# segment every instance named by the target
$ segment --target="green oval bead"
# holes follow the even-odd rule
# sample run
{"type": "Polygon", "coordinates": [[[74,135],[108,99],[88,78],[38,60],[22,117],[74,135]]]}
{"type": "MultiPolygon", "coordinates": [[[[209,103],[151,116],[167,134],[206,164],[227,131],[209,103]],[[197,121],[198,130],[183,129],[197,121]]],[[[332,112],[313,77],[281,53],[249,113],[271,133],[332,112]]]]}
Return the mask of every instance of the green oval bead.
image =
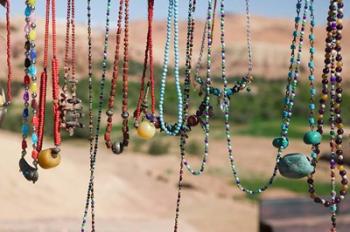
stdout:
{"type": "Polygon", "coordinates": [[[320,133],[316,131],[310,131],[306,133],[305,132],[304,139],[303,137],[304,143],[305,143],[309,145],[315,145],[321,143],[322,137],[320,133]]]}
{"type": "Polygon", "coordinates": [[[288,139],[283,137],[277,137],[279,138],[275,138],[272,143],[274,147],[278,148],[282,148],[284,149],[288,147],[289,143],[288,139]]]}
{"type": "Polygon", "coordinates": [[[295,179],[299,179],[307,176],[313,172],[314,172],[314,168],[306,156],[300,153],[293,153],[285,156],[279,161],[278,166],[279,171],[281,175],[287,178],[295,179]]]}

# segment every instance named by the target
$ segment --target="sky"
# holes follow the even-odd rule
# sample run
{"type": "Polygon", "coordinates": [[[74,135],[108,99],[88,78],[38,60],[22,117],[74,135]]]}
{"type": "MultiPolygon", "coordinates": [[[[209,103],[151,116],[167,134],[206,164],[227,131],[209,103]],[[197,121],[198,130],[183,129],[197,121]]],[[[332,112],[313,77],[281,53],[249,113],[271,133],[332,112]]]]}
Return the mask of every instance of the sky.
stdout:
{"type": "MultiPolygon", "coordinates": [[[[295,8],[296,0],[250,0],[251,10],[251,15],[256,15],[274,17],[282,17],[293,18],[295,14],[295,8]]],[[[147,10],[147,0],[130,0],[130,16],[132,20],[146,19],[147,15],[146,8],[147,10]]],[[[93,21],[95,25],[104,25],[105,18],[106,4],[107,0],[91,0],[93,12],[93,21]]],[[[325,21],[329,0],[315,0],[315,13],[317,21],[322,25],[325,21]]],[[[226,0],[226,9],[228,12],[241,14],[244,13],[245,1],[243,0],[226,0]]],[[[167,15],[168,0],[155,0],[155,19],[165,19],[167,15]]],[[[81,23],[86,23],[86,0],[76,0],[77,21],[81,23]]],[[[24,11],[24,4],[25,0],[12,0],[12,14],[15,16],[22,16],[24,11]]],[[[62,20],[64,20],[66,12],[65,5],[67,1],[61,0],[56,0],[57,8],[57,17],[62,20]]],[[[197,16],[202,18],[206,15],[207,0],[198,0],[197,16]]],[[[180,17],[184,19],[186,16],[186,11],[188,4],[188,0],[179,0],[180,4],[180,17]]],[[[45,14],[44,10],[45,0],[37,0],[37,14],[40,18],[45,14]]],[[[114,10],[117,9],[117,0],[114,0],[114,10]]],[[[112,16],[112,17],[116,17],[116,10],[112,16]]],[[[344,12],[347,12],[346,7],[344,12]]]]}

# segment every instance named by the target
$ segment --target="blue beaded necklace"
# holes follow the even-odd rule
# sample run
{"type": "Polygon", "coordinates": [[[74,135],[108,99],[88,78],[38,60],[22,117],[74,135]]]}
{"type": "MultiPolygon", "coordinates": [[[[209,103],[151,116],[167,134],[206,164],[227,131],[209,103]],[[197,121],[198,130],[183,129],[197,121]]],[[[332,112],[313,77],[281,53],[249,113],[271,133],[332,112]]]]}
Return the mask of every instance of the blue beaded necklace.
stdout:
{"type": "Polygon", "coordinates": [[[183,106],[183,101],[180,83],[179,68],[179,34],[178,17],[179,5],[178,0],[169,0],[168,14],[167,21],[167,31],[165,47],[164,55],[163,70],[161,77],[160,93],[159,104],[159,110],[160,124],[163,131],[167,134],[172,136],[176,136],[180,131],[182,126],[183,118],[183,114],[182,110],[183,106]],[[172,19],[174,26],[174,57],[175,61],[174,72],[176,91],[178,99],[178,107],[177,123],[172,126],[167,124],[164,120],[164,105],[166,82],[168,72],[170,44],[172,28],[172,19]]]}

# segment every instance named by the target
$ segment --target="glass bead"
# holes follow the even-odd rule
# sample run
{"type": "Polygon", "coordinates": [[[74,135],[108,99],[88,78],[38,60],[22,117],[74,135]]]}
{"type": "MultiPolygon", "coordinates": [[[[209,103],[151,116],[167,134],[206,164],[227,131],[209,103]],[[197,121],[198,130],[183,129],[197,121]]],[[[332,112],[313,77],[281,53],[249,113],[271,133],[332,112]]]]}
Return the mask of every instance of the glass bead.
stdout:
{"type": "Polygon", "coordinates": [[[31,31],[30,31],[28,35],[28,39],[31,41],[34,41],[36,38],[36,32],[37,31],[33,30],[31,31]]]}
{"type": "Polygon", "coordinates": [[[32,82],[30,86],[30,89],[31,93],[37,93],[37,83],[36,82],[32,82]]]}
{"type": "Polygon", "coordinates": [[[32,11],[31,7],[27,6],[25,9],[25,16],[28,17],[30,16],[32,11]]]}
{"type": "Polygon", "coordinates": [[[25,137],[26,136],[29,134],[29,125],[27,124],[23,124],[22,127],[22,133],[25,137]]]}
{"type": "Polygon", "coordinates": [[[29,75],[33,77],[34,76],[36,76],[37,72],[36,66],[35,65],[31,65],[30,67],[29,65],[28,71],[29,75]]]}
{"type": "Polygon", "coordinates": [[[37,144],[38,140],[37,134],[35,133],[33,133],[32,136],[32,142],[33,144],[37,144]]]}
{"type": "Polygon", "coordinates": [[[27,4],[31,7],[35,7],[36,3],[36,0],[27,0],[27,4]]]}
{"type": "Polygon", "coordinates": [[[27,118],[29,115],[29,110],[30,109],[26,108],[24,109],[22,114],[23,118],[27,118]]]}

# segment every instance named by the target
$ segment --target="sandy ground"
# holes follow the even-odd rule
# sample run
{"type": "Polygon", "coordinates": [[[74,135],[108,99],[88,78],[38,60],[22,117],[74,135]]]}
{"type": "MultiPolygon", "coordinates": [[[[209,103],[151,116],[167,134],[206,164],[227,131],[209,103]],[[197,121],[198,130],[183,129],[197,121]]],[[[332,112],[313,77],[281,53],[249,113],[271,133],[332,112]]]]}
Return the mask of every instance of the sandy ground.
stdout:
{"type": "MultiPolygon", "coordinates": [[[[0,232],[16,231],[25,232],[33,231],[58,232],[78,231],[80,224],[86,194],[89,170],[88,142],[78,141],[65,143],[62,148],[63,163],[54,170],[40,170],[40,180],[34,185],[26,181],[18,170],[18,162],[20,155],[20,136],[6,132],[0,130],[0,152],[2,159],[0,163],[0,232]]],[[[96,181],[97,229],[101,232],[113,231],[124,232],[157,232],[172,231],[177,191],[176,183],[179,164],[179,160],[175,153],[167,156],[155,157],[127,152],[120,156],[114,156],[102,146],[97,159],[96,181]]],[[[230,171],[225,151],[224,143],[214,142],[211,147],[208,173],[201,177],[194,177],[186,174],[185,181],[191,187],[184,189],[180,220],[180,231],[187,232],[230,232],[234,231],[245,232],[253,232],[258,230],[258,208],[256,204],[244,198],[243,194],[230,184],[229,177],[230,171]]],[[[246,137],[236,137],[234,141],[237,153],[237,160],[244,176],[250,175],[268,176],[273,166],[275,154],[270,139],[257,139],[246,137]]],[[[265,196],[270,198],[292,196],[292,193],[282,190],[269,191],[265,196]]],[[[291,149],[303,152],[308,150],[303,144],[293,142],[291,149]]]]}

